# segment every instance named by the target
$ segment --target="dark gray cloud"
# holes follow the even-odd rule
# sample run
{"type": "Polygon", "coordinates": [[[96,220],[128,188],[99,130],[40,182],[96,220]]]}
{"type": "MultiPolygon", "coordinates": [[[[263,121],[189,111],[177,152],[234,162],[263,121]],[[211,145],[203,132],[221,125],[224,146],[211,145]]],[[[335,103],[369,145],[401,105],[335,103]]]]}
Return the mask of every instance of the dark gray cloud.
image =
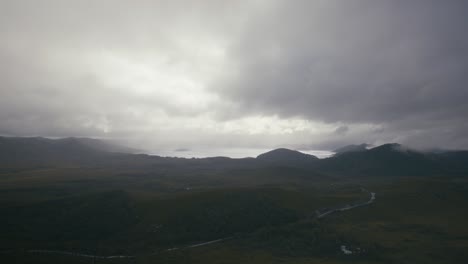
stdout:
{"type": "Polygon", "coordinates": [[[390,132],[400,133],[399,139],[420,141],[417,136],[437,138],[440,144],[451,142],[455,145],[468,143],[465,136],[454,138],[447,133],[439,134],[447,130],[454,135],[458,131],[463,131],[468,120],[468,105],[465,100],[468,96],[468,36],[466,32],[468,4],[464,1],[345,1],[330,1],[318,3],[312,1],[282,3],[265,14],[257,17],[231,50],[236,73],[221,80],[216,86],[224,96],[241,104],[240,109],[267,114],[277,114],[286,118],[296,116],[332,123],[336,122],[382,124],[390,132]],[[404,135],[412,135],[411,139],[404,135]]]}
{"type": "Polygon", "coordinates": [[[367,142],[375,144],[394,141],[420,147],[468,148],[468,105],[465,101],[468,96],[468,35],[465,28],[468,23],[468,3],[464,1],[370,1],[136,1],[18,1],[0,2],[0,135],[85,136],[118,138],[154,148],[164,147],[168,149],[206,147],[267,147],[288,146],[306,149],[333,149],[343,144],[367,142]]]}

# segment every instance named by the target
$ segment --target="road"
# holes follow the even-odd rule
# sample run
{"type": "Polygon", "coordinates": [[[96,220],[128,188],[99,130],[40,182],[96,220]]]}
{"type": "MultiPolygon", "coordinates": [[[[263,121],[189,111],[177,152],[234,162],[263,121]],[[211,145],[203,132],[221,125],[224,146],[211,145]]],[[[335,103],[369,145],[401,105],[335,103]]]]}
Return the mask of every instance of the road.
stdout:
{"type": "MultiPolygon", "coordinates": [[[[317,210],[316,212],[317,218],[322,218],[333,213],[349,210],[359,207],[365,206],[370,204],[374,202],[376,198],[376,192],[371,192],[364,188],[361,188],[362,191],[369,193],[370,196],[368,201],[348,204],[339,207],[330,209],[326,209],[323,211],[317,210]]],[[[101,256],[97,255],[85,254],[75,252],[54,250],[37,250],[27,250],[28,253],[51,254],[56,254],[69,255],[88,258],[103,259],[131,258],[135,258],[135,256],[129,255],[121,255],[101,256]]],[[[203,246],[211,244],[217,243],[231,239],[233,237],[225,237],[227,238],[218,239],[210,241],[179,247],[170,248],[165,250],[155,252],[149,255],[155,255],[164,252],[179,250],[197,247],[203,246]]]]}
{"type": "MultiPolygon", "coordinates": [[[[29,253],[44,254],[48,254],[67,255],[79,257],[99,259],[113,259],[136,258],[132,255],[112,255],[108,256],[98,255],[86,254],[75,252],[68,251],[52,250],[48,250],[35,249],[25,251],[29,253]]],[[[179,250],[198,247],[212,244],[217,243],[231,239],[233,237],[225,237],[227,238],[218,239],[210,241],[194,244],[189,245],[181,247],[177,247],[171,248],[156,252],[149,255],[155,255],[164,252],[179,250]]]]}
{"type": "Polygon", "coordinates": [[[363,192],[367,192],[370,196],[368,201],[363,202],[359,203],[347,204],[343,206],[337,207],[339,208],[334,208],[323,211],[325,212],[320,212],[320,210],[316,210],[317,218],[322,218],[333,213],[343,211],[350,210],[359,207],[368,205],[374,202],[376,198],[376,194],[375,192],[371,192],[364,188],[361,188],[363,192]]]}
{"type": "Polygon", "coordinates": [[[109,259],[128,258],[133,258],[136,256],[126,255],[116,255],[104,256],[88,254],[84,254],[76,252],[65,251],[53,250],[44,250],[37,249],[33,250],[27,250],[26,252],[30,253],[49,254],[68,255],[80,257],[90,258],[101,259],[109,259]]]}

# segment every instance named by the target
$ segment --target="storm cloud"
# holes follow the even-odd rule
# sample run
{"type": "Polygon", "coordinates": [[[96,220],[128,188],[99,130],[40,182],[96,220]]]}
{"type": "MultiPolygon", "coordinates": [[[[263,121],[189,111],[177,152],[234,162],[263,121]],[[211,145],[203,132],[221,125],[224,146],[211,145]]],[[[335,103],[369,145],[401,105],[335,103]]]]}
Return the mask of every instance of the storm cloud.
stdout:
{"type": "Polygon", "coordinates": [[[160,148],[235,147],[292,147],[302,149],[332,149],[345,144],[398,142],[416,147],[468,148],[468,87],[468,35],[466,31],[468,8],[466,1],[327,1],[0,1],[0,134],[23,136],[83,136],[116,139],[153,150],[160,148]]]}

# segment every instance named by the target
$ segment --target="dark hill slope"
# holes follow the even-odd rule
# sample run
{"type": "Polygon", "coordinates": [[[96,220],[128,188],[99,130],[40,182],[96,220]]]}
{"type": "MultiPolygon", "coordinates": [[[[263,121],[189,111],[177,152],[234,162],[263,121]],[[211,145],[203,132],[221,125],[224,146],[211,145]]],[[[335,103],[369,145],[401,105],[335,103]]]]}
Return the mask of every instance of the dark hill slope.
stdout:
{"type": "Polygon", "coordinates": [[[464,176],[468,176],[468,151],[450,151],[436,154],[437,160],[442,168],[449,173],[464,176]]]}
{"type": "Polygon", "coordinates": [[[320,170],[335,174],[358,175],[379,175],[402,176],[425,175],[441,175],[449,171],[443,165],[439,156],[435,154],[418,152],[413,150],[407,149],[398,144],[386,144],[381,146],[364,151],[343,153],[334,157],[323,160],[316,168],[320,170]]]}
{"type": "Polygon", "coordinates": [[[298,167],[310,166],[319,160],[317,157],[297,151],[283,148],[279,148],[259,155],[256,159],[264,163],[272,165],[281,166],[300,166],[298,167]]]}
{"type": "Polygon", "coordinates": [[[112,154],[110,145],[104,142],[94,139],[72,138],[52,139],[37,137],[30,138],[8,137],[0,137],[0,164],[5,167],[24,166],[57,165],[90,163],[97,162],[101,158],[106,157],[112,154]]]}
{"type": "Polygon", "coordinates": [[[426,176],[435,175],[439,176],[450,175],[468,176],[468,151],[457,151],[433,153],[424,153],[405,148],[397,144],[387,144],[367,150],[357,151],[348,151],[327,159],[319,159],[315,156],[288,149],[277,149],[260,155],[256,158],[234,159],[223,157],[203,158],[199,159],[169,158],[139,154],[115,153],[116,147],[112,147],[108,143],[93,139],[73,138],[58,139],[36,138],[14,138],[0,137],[0,173],[17,171],[40,167],[95,167],[122,170],[126,169],[140,171],[147,173],[192,177],[196,175],[207,175],[224,174],[228,171],[256,170],[266,168],[276,169],[283,168],[281,175],[286,175],[285,170],[296,168],[316,173],[316,175],[349,176],[357,175],[374,176],[426,176]]]}

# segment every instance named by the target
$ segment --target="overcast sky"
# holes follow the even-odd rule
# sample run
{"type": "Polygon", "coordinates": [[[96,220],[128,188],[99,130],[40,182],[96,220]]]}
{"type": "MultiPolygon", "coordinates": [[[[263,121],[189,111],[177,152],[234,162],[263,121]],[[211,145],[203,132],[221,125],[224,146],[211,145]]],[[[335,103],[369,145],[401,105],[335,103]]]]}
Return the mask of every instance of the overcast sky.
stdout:
{"type": "Polygon", "coordinates": [[[468,1],[442,0],[377,1],[373,0],[237,1],[208,0],[164,1],[93,1],[0,0],[0,134],[19,136],[80,136],[117,139],[151,151],[162,149],[233,148],[264,148],[287,147],[305,150],[326,150],[352,143],[380,144],[387,142],[396,142],[422,148],[468,148],[468,1]]]}

